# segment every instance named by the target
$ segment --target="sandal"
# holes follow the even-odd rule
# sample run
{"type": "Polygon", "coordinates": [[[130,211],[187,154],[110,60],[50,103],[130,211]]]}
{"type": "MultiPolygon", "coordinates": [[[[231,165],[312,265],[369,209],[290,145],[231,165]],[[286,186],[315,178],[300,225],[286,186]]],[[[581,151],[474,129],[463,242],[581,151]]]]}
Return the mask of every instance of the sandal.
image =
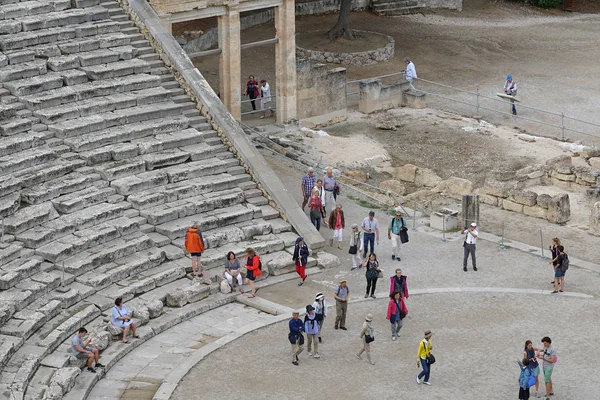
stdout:
{"type": "Polygon", "coordinates": [[[134,335],[133,337],[137,339],[141,338],[140,337],[139,335],[134,335]]]}
{"type": "Polygon", "coordinates": [[[127,340],[122,342],[125,344],[129,344],[131,342],[127,340]]]}
{"type": "Polygon", "coordinates": [[[247,297],[249,298],[255,298],[256,297],[255,294],[252,294],[247,297]]]}
{"type": "Polygon", "coordinates": [[[253,293],[256,294],[259,290],[261,288],[256,288],[255,292],[253,293]]]}

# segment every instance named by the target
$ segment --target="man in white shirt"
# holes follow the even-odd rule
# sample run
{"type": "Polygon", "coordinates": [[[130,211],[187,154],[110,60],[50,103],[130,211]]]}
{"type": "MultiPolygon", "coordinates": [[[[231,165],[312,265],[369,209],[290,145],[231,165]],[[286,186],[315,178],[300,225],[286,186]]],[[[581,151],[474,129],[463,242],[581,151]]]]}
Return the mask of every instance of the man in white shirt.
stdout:
{"type": "Polygon", "coordinates": [[[375,214],[375,211],[370,211],[369,216],[364,219],[361,225],[364,232],[363,236],[363,240],[364,248],[363,258],[367,258],[367,254],[374,253],[375,238],[379,246],[379,227],[378,220],[374,218],[375,214]],[[371,244],[371,252],[369,253],[367,252],[369,243],[371,244]]]}
{"type": "Polygon", "coordinates": [[[405,58],[405,62],[406,66],[405,75],[406,80],[408,81],[410,86],[410,90],[416,90],[412,83],[413,79],[414,79],[418,78],[416,72],[415,66],[413,62],[408,58],[405,58]]]}
{"type": "Polygon", "coordinates": [[[467,228],[464,228],[461,230],[461,234],[466,234],[465,240],[463,245],[464,249],[463,269],[466,273],[467,270],[467,262],[470,253],[474,272],[477,271],[476,262],[476,241],[478,236],[477,225],[474,221],[467,230],[467,228]]]}

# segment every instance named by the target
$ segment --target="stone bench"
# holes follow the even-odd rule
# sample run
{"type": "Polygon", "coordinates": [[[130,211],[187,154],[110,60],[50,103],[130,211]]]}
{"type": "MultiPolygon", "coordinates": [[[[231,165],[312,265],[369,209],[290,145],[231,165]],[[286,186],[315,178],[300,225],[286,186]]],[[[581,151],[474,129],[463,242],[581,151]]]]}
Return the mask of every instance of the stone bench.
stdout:
{"type": "MultiPolygon", "coordinates": [[[[99,188],[92,186],[84,189],[59,196],[58,198],[52,199],[52,203],[55,209],[62,214],[68,214],[82,209],[97,203],[104,202],[114,203],[111,199],[116,195],[116,191],[113,187],[99,188]]],[[[123,197],[118,197],[121,202],[123,197]]]]}
{"type": "Polygon", "coordinates": [[[100,80],[136,74],[143,73],[150,73],[150,65],[146,61],[139,59],[131,59],[129,60],[121,61],[108,64],[102,64],[78,68],[85,73],[90,80],[100,80]]]}
{"type": "MultiPolygon", "coordinates": [[[[181,150],[192,154],[192,152],[182,147],[188,147],[197,144],[203,141],[203,134],[195,128],[188,128],[182,130],[158,134],[153,137],[148,137],[141,139],[134,140],[131,142],[139,148],[139,154],[155,153],[170,149],[181,148],[181,150]]],[[[212,157],[209,151],[206,158],[212,157]]],[[[205,150],[210,151],[210,146],[205,150]]],[[[197,159],[191,158],[192,162],[197,159]]]]}
{"type": "Polygon", "coordinates": [[[100,174],[81,174],[73,173],[60,179],[52,180],[36,187],[26,189],[21,192],[21,198],[23,202],[33,205],[42,203],[59,197],[62,195],[82,190],[91,186],[101,178],[100,174]]]}
{"type": "Polygon", "coordinates": [[[43,146],[29,149],[13,154],[0,158],[0,170],[3,174],[7,174],[55,160],[58,158],[58,154],[56,154],[54,150],[48,147],[43,146]]]}
{"type": "Polygon", "coordinates": [[[25,150],[37,147],[45,144],[45,138],[49,135],[45,132],[25,131],[26,132],[21,132],[17,135],[10,137],[0,139],[0,157],[1,157],[21,152],[25,150]]]}
{"type": "Polygon", "coordinates": [[[57,12],[51,12],[41,15],[39,14],[27,16],[19,19],[21,26],[22,32],[35,31],[47,28],[52,28],[71,25],[78,25],[86,22],[109,19],[109,11],[102,7],[89,7],[91,8],[82,9],[60,10],[57,12]]]}

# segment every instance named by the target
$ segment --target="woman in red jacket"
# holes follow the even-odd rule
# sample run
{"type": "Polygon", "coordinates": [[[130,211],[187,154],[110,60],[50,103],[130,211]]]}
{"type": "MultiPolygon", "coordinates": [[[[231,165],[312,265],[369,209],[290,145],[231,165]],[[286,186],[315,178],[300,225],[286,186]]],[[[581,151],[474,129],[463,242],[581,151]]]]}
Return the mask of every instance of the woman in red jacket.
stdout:
{"type": "Polygon", "coordinates": [[[402,320],[409,313],[399,291],[395,291],[390,294],[390,300],[388,304],[387,317],[391,324],[392,336],[392,340],[395,341],[399,335],[399,332],[403,325],[402,320]]]}
{"type": "Polygon", "coordinates": [[[255,250],[251,248],[246,248],[247,260],[246,265],[247,269],[246,278],[246,283],[249,284],[252,289],[252,291],[249,298],[253,298],[258,290],[255,285],[254,281],[257,277],[261,275],[261,264],[259,256],[256,254],[255,250]]]}
{"type": "Polygon", "coordinates": [[[251,99],[251,103],[253,111],[256,111],[256,107],[255,100],[253,100],[260,96],[259,95],[259,85],[257,81],[255,80],[254,76],[250,75],[244,93],[246,95],[251,99]]]}

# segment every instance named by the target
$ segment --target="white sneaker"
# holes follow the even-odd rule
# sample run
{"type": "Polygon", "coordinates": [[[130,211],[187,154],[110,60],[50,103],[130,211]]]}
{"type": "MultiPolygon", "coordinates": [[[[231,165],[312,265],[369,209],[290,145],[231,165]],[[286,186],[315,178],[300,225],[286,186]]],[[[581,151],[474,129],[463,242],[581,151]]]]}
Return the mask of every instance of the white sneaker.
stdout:
{"type": "Polygon", "coordinates": [[[320,358],[320,355],[317,353],[315,353],[314,356],[314,358],[318,358],[316,359],[320,358]]]}
{"type": "Polygon", "coordinates": [[[421,383],[419,378],[417,375],[416,380],[417,384],[420,384],[421,383]]]}
{"type": "Polygon", "coordinates": [[[362,357],[358,355],[356,355],[357,359],[362,360],[362,357]]]}
{"type": "Polygon", "coordinates": [[[308,352],[308,356],[313,356],[313,353],[312,352],[308,352]]]}
{"type": "Polygon", "coordinates": [[[431,385],[431,383],[426,381],[424,381],[423,384],[427,385],[431,385]]]}
{"type": "Polygon", "coordinates": [[[392,341],[396,341],[397,337],[395,336],[393,336],[392,339],[392,341]]]}

